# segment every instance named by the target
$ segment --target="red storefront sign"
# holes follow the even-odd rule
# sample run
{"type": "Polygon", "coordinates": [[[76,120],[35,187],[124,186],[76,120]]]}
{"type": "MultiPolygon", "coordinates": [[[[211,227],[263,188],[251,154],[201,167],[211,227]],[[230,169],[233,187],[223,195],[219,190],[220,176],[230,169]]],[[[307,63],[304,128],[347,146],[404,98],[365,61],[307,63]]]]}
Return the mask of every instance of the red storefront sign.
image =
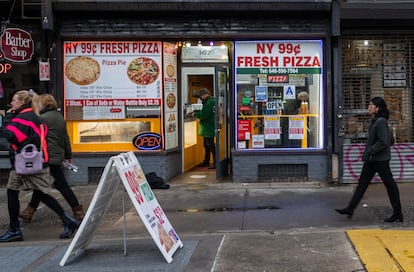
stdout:
{"type": "Polygon", "coordinates": [[[238,126],[237,130],[238,140],[250,140],[251,134],[251,121],[249,120],[238,120],[238,126]]]}
{"type": "Polygon", "coordinates": [[[15,28],[8,28],[3,31],[1,38],[1,50],[5,59],[14,62],[26,62],[30,61],[33,55],[34,51],[34,43],[31,34],[21,29],[15,28]]]}
{"type": "Polygon", "coordinates": [[[46,62],[39,61],[39,80],[42,81],[49,81],[50,79],[50,65],[48,61],[46,62]]]}

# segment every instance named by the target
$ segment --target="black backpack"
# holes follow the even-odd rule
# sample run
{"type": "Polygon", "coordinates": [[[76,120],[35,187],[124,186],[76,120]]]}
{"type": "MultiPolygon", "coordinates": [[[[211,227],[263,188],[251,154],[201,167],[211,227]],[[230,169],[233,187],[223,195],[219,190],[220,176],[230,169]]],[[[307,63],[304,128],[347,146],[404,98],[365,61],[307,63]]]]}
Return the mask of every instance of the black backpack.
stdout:
{"type": "Polygon", "coordinates": [[[169,184],[165,183],[164,179],[162,177],[156,176],[158,175],[154,172],[150,172],[146,174],[145,175],[145,176],[152,190],[153,189],[168,189],[170,188],[169,184]]]}

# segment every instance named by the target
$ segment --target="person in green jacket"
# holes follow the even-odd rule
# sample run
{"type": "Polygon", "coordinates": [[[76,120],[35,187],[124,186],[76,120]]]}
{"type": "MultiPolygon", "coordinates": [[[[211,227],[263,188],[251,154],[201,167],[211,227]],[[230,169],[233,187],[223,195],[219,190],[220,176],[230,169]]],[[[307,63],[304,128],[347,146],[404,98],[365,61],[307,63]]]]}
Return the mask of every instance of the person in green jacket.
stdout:
{"type": "Polygon", "coordinates": [[[199,97],[202,101],[203,106],[201,110],[194,111],[194,117],[200,120],[199,130],[198,134],[203,137],[205,153],[204,161],[198,166],[208,166],[209,169],[216,169],[215,146],[215,101],[214,97],[210,96],[210,91],[206,88],[202,88],[199,92],[199,97]],[[210,165],[210,153],[213,158],[213,163],[214,164],[210,165]]]}

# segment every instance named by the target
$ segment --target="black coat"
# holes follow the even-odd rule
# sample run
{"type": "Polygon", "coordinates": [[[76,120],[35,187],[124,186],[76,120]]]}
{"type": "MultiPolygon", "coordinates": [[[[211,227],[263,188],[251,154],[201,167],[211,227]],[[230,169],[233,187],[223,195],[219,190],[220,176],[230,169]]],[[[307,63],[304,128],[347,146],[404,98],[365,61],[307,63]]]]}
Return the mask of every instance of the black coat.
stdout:
{"type": "Polygon", "coordinates": [[[383,117],[374,117],[371,121],[368,134],[368,138],[366,144],[363,156],[363,161],[386,161],[391,159],[390,148],[392,144],[392,135],[390,132],[388,125],[388,121],[383,117]]]}
{"type": "Polygon", "coordinates": [[[68,135],[67,133],[66,122],[61,114],[55,110],[51,110],[40,113],[40,119],[48,126],[48,133],[47,137],[49,157],[49,163],[55,165],[59,165],[66,159],[71,159],[72,157],[71,147],[68,135]]]}
{"type": "MultiPolygon", "coordinates": [[[[40,127],[41,121],[39,117],[33,111],[30,105],[24,105],[12,113],[7,113],[4,121],[5,127],[0,127],[0,136],[4,137],[8,140],[11,147],[10,158],[12,167],[14,168],[14,154],[20,152],[25,145],[30,143],[35,145],[40,150],[40,127]]],[[[47,143],[44,139],[43,144],[44,167],[48,164],[48,160],[47,143]]],[[[48,127],[44,126],[45,130],[44,133],[46,140],[47,133],[47,128],[48,127]]]]}

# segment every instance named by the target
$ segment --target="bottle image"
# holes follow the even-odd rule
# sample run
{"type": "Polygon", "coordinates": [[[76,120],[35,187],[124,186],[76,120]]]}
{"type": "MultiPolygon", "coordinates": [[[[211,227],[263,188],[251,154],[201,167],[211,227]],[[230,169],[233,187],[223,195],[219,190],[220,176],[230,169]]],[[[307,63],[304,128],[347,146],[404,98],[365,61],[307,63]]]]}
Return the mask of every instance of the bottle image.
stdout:
{"type": "Polygon", "coordinates": [[[300,113],[303,114],[307,114],[308,112],[308,102],[303,101],[301,102],[300,113]]]}

